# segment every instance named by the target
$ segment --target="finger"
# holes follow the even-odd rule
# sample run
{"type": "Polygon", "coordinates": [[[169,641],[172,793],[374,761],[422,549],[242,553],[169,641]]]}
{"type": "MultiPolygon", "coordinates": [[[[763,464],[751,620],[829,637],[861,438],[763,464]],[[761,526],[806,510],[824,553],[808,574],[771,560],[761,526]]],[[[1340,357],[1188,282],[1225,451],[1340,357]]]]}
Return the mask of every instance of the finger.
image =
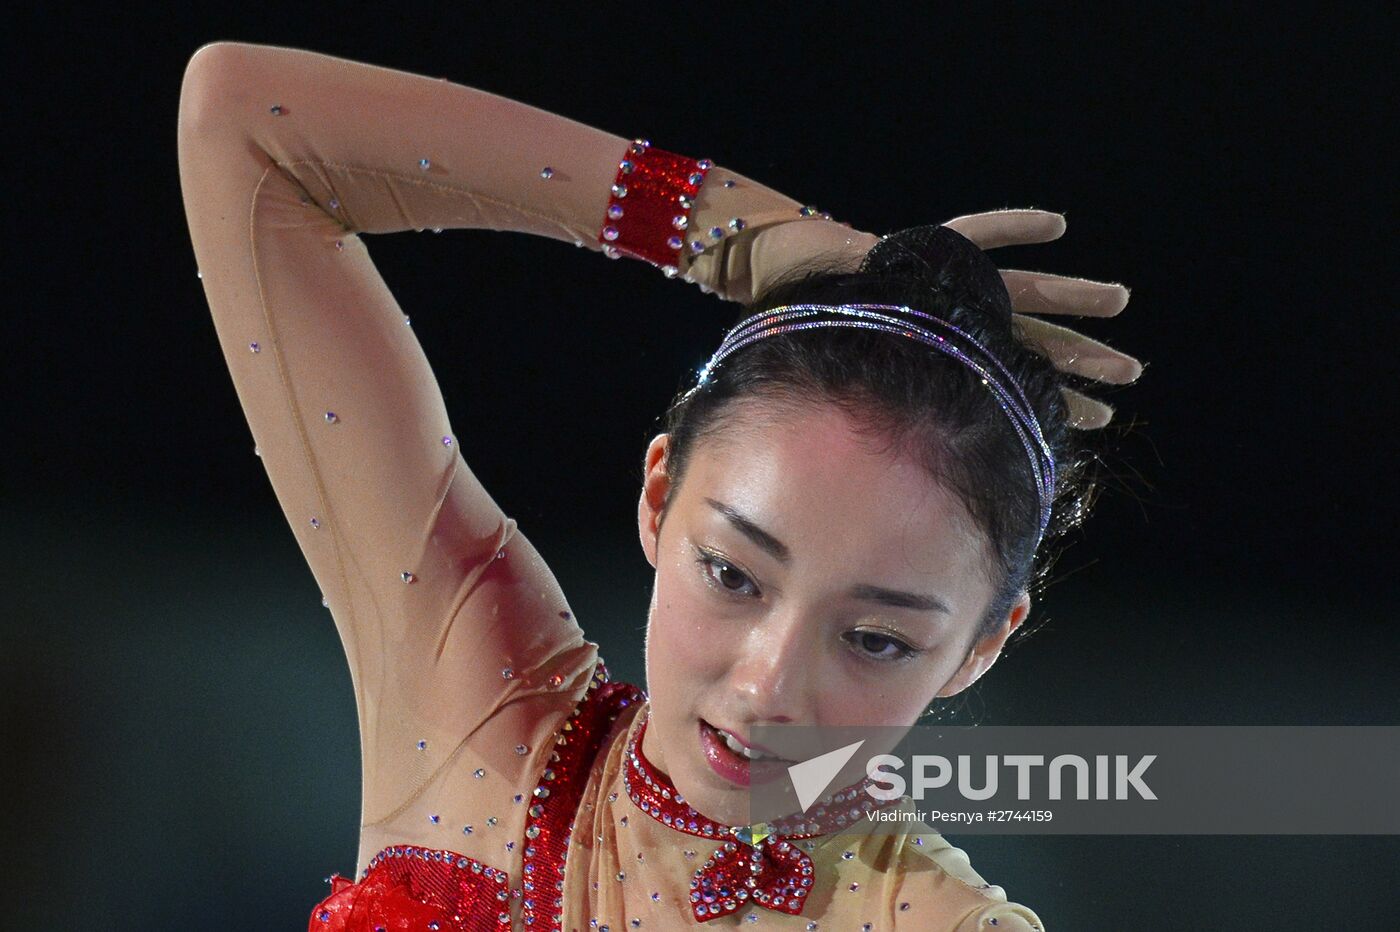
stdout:
{"type": "Polygon", "coordinates": [[[1112,384],[1128,384],[1140,377],[1143,367],[1140,361],[1071,329],[1045,321],[1016,314],[1013,318],[1013,327],[1019,336],[1052,361],[1057,369],[1112,384]]]}
{"type": "Polygon", "coordinates": [[[1084,395],[1072,389],[1063,388],[1062,395],[1069,409],[1069,426],[1076,429],[1085,430],[1098,429],[1105,426],[1111,421],[1114,411],[1110,406],[1084,395]]]}
{"type": "Polygon", "coordinates": [[[1121,312],[1129,301],[1130,290],[1121,284],[1107,283],[1029,271],[1008,269],[1000,271],[1015,311],[1022,313],[1065,314],[1078,316],[1111,317],[1121,312]]]}
{"type": "Polygon", "coordinates": [[[1045,243],[1059,238],[1066,230],[1065,218],[1058,213],[1029,209],[1010,209],[960,216],[943,224],[971,241],[981,249],[986,250],[1008,245],[1045,243]]]}

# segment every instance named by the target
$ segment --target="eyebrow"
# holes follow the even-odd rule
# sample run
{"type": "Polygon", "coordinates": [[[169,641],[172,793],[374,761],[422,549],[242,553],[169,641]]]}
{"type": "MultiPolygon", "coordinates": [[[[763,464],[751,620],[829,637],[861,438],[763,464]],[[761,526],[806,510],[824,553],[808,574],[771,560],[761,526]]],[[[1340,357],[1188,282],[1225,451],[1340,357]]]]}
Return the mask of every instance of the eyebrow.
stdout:
{"type": "MultiPolygon", "coordinates": [[[[912,593],[866,584],[856,584],[847,593],[854,599],[895,607],[952,614],[951,610],[943,600],[933,595],[912,593]]],[[[704,500],[713,509],[724,517],[730,524],[758,547],[784,565],[791,564],[791,551],[786,545],[731,506],[708,497],[704,500]]]]}

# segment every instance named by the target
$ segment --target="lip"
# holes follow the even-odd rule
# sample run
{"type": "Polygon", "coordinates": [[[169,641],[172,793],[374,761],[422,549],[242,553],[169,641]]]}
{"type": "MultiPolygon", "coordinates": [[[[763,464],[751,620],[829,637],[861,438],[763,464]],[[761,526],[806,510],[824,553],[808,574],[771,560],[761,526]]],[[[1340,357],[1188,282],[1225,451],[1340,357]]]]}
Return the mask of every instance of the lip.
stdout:
{"type": "MultiPolygon", "coordinates": [[[[727,729],[721,729],[730,735],[748,750],[768,754],[775,758],[781,759],[781,755],[769,748],[763,745],[749,742],[742,736],[735,731],[727,729]]],[[[719,730],[717,726],[711,726],[719,730]]]]}
{"type": "MultiPolygon", "coordinates": [[[[785,774],[790,762],[781,760],[751,761],[730,749],[716,727],[701,718],[698,722],[698,734],[702,753],[714,772],[723,779],[738,786],[746,787],[755,783],[762,784],[778,779],[785,774]]],[[[767,749],[746,744],[735,734],[736,739],[747,748],[763,751],[767,749]]]]}

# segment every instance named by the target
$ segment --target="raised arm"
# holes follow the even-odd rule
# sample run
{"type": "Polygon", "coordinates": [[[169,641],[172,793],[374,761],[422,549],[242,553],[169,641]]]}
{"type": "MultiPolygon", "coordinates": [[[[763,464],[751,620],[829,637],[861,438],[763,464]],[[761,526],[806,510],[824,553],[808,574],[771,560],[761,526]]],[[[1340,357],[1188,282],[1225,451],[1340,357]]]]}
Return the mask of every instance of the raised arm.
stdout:
{"type": "MultiPolygon", "coordinates": [[[[198,267],[229,371],[276,495],[333,614],[348,659],[358,704],[363,756],[364,825],[389,821],[450,765],[443,753],[473,742],[483,747],[546,746],[553,718],[566,712],[584,689],[597,654],[577,628],[550,570],[465,464],[432,372],[407,320],[378,274],[358,234],[465,226],[529,232],[595,248],[618,163],[631,141],[499,96],[440,80],[292,49],[218,42],[196,52],[185,74],[179,113],[180,176],[198,267]]],[[[750,230],[704,255],[684,255],[679,272],[724,293],[726,266],[751,274],[746,247],[757,230],[798,216],[797,202],[716,166],[691,218],[705,229],[745,210],[750,230]]],[[[509,755],[492,773],[530,765],[509,755]]]]}
{"type": "MultiPolygon", "coordinates": [[[[180,177],[197,262],[225,359],[275,493],[333,614],[349,663],[360,717],[364,826],[382,837],[361,839],[361,864],[379,841],[420,841],[410,804],[481,769],[505,781],[527,780],[556,723],[582,694],[595,659],[546,564],[470,471],[414,332],[369,258],[360,234],[432,228],[486,228],[534,233],[597,250],[613,184],[631,141],[510,99],[440,80],[293,49],[217,42],[196,52],[186,71],[179,112],[180,177]]],[[[799,202],[716,164],[695,197],[676,274],[730,300],[743,301],[794,264],[857,265],[876,238],[803,210],[799,202]]],[[[1052,239],[1017,212],[960,219],[986,227],[966,234],[987,246],[1052,239]]]]}

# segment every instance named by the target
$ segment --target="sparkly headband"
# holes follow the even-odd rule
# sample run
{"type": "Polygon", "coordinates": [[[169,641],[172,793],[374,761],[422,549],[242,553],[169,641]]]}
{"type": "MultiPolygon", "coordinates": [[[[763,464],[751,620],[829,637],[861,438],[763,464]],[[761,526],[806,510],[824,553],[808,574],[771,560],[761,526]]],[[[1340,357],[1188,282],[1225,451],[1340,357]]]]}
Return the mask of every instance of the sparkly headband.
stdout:
{"type": "Polygon", "coordinates": [[[698,382],[687,396],[703,387],[717,366],[731,353],[759,339],[780,333],[826,327],[843,327],[869,329],[911,338],[954,358],[976,374],[993,395],[1010,422],[1026,452],[1039,495],[1040,511],[1037,548],[1049,523],[1056,482],[1055,462],[1033,410],[1020,386],[1001,361],[970,335],[951,323],[903,305],[861,304],[838,305],[796,304],[781,306],[750,316],[733,327],[699,373],[698,382]],[[944,336],[894,314],[918,317],[958,336],[980,359],[969,354],[944,336]],[[790,321],[813,317],[821,313],[838,314],[850,319],[790,321]]]}

